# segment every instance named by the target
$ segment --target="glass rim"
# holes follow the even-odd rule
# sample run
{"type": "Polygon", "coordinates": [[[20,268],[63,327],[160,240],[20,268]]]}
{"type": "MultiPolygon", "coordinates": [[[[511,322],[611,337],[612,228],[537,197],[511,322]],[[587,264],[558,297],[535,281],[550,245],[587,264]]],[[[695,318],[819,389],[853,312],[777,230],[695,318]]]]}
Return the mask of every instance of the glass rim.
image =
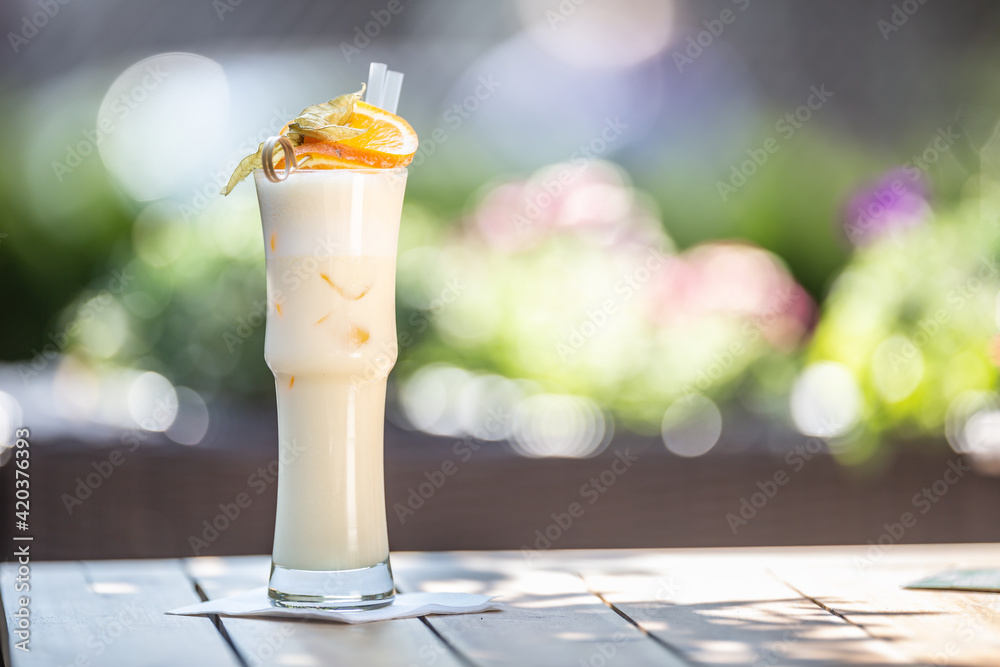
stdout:
{"type": "MultiPolygon", "coordinates": [[[[353,174],[381,174],[388,173],[392,174],[409,173],[406,165],[401,167],[385,168],[370,167],[350,168],[317,169],[301,168],[297,168],[292,170],[286,178],[290,178],[296,174],[313,172],[313,173],[330,175],[333,172],[341,172],[353,174]]],[[[254,177],[264,176],[264,171],[261,167],[253,170],[254,177]]]]}

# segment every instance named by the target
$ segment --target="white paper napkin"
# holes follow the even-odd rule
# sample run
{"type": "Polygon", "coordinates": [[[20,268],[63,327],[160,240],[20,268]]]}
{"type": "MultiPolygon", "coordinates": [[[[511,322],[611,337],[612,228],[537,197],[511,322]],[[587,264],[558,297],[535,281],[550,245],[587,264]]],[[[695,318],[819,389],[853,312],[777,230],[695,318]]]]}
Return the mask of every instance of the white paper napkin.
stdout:
{"type": "Polygon", "coordinates": [[[467,593],[397,593],[392,604],[379,609],[363,611],[337,611],[307,608],[274,606],[269,599],[266,587],[260,587],[237,595],[178,608],[165,613],[176,615],[193,615],[214,614],[238,617],[287,617],[330,621],[354,624],[435,614],[462,614],[503,609],[503,605],[486,595],[467,593]]]}

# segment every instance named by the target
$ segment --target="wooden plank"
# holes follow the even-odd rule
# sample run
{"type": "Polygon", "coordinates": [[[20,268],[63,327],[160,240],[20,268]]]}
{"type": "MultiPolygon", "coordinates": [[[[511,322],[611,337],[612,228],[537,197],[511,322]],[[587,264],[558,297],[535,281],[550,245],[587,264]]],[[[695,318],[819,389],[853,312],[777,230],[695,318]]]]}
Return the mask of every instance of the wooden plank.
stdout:
{"type": "MultiPolygon", "coordinates": [[[[82,667],[90,665],[207,665],[236,666],[241,663],[209,619],[164,615],[166,610],[198,602],[199,598],[177,560],[147,560],[141,561],[68,562],[31,563],[30,586],[31,635],[28,654],[10,646],[11,667],[67,665],[82,667]]],[[[5,563],[0,571],[0,585],[8,628],[12,628],[13,616],[17,598],[24,594],[15,591],[16,564],[5,563]]]]}
{"type": "Polygon", "coordinates": [[[676,666],[688,664],[617,614],[589,591],[581,578],[558,567],[528,562],[519,552],[449,552],[445,553],[397,553],[393,555],[394,574],[401,589],[411,591],[459,591],[501,596],[507,608],[499,613],[427,617],[427,622],[442,636],[476,664],[529,666],[536,665],[659,665],[676,666]]]}
{"type": "Polygon", "coordinates": [[[669,554],[672,573],[700,564],[722,573],[744,571],[749,568],[770,569],[777,578],[835,611],[873,636],[890,643],[897,651],[922,664],[977,665],[1000,665],[996,634],[1000,618],[1000,595],[933,591],[911,591],[900,588],[907,583],[949,568],[986,568],[1000,565],[1000,544],[936,544],[932,545],[896,545],[874,550],[869,546],[799,547],[778,547],[730,549],[631,550],[565,552],[561,557],[568,566],[595,572],[659,571],[655,561],[669,554]]]}
{"type": "MultiPolygon", "coordinates": [[[[549,551],[528,563],[519,552],[393,554],[394,567],[401,590],[471,591],[504,596],[509,608],[501,613],[432,617],[358,626],[257,619],[225,619],[222,623],[248,665],[402,664],[449,666],[463,664],[429,626],[467,658],[464,664],[677,665],[683,664],[836,665],[946,664],[963,666],[1000,665],[1000,594],[902,590],[902,584],[953,567],[984,567],[1000,565],[1000,545],[893,546],[872,559],[862,547],[581,551],[549,551]],[[601,598],[614,605],[627,619],[604,604],[601,598]]],[[[235,665],[239,660],[209,619],[164,616],[164,610],[198,601],[190,579],[177,561],[34,563],[32,574],[32,653],[12,652],[13,665],[183,664],[235,665]]],[[[263,584],[267,575],[267,557],[192,559],[187,566],[206,594],[216,598],[263,584]]],[[[0,568],[0,586],[8,624],[12,622],[15,565],[0,568]]]]}
{"type": "MultiPolygon", "coordinates": [[[[220,622],[231,640],[249,667],[329,665],[432,665],[443,667],[457,667],[462,664],[448,647],[419,619],[412,618],[370,624],[350,625],[299,620],[232,618],[220,617],[220,622]]],[[[224,597],[267,584],[269,558],[265,556],[197,558],[186,561],[187,570],[209,600],[224,597]]]]}
{"type": "Polygon", "coordinates": [[[914,662],[886,642],[874,639],[863,631],[805,598],[758,566],[741,563],[737,557],[707,565],[699,561],[676,562],[668,555],[640,558],[630,568],[627,559],[618,560],[617,567],[625,571],[611,575],[595,569],[582,568],[582,576],[590,588],[653,636],[675,647],[687,658],[700,665],[875,665],[910,665],[914,662]]]}
{"type": "Polygon", "coordinates": [[[872,635],[891,642],[914,659],[924,663],[956,665],[1000,665],[1000,594],[902,589],[905,584],[950,568],[975,566],[977,559],[946,561],[914,562],[912,551],[888,552],[875,563],[864,565],[867,551],[859,548],[854,552],[855,556],[819,570],[804,563],[784,564],[775,574],[805,594],[863,628],[872,635]]]}
{"type": "MultiPolygon", "coordinates": [[[[830,546],[758,547],[730,548],[624,549],[579,549],[553,550],[543,553],[540,559],[580,567],[596,563],[603,572],[626,572],[645,559],[653,562],[667,554],[675,561],[687,563],[708,562],[750,564],[766,567],[775,567],[785,563],[795,565],[842,565],[857,557],[864,557],[868,547],[859,545],[830,546]]],[[[1000,544],[929,544],[925,545],[895,545],[885,551],[892,563],[912,563],[924,565],[959,563],[987,567],[1000,565],[1000,544]]]]}

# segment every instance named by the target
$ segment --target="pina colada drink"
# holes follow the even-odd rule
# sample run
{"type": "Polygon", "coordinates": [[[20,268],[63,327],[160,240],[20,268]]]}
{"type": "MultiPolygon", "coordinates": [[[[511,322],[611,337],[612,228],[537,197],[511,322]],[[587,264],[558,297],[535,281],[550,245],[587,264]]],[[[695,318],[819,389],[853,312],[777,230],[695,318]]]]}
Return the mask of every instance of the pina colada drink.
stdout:
{"type": "Polygon", "coordinates": [[[225,191],[249,173],[254,172],[264,234],[268,307],[264,358],[274,374],[277,398],[279,461],[277,512],[269,592],[274,604],[360,610],[389,604],[395,596],[388,549],[383,473],[383,433],[386,379],[397,357],[394,301],[396,245],[408,165],[417,146],[416,135],[404,120],[360,99],[355,93],[307,109],[283,130],[282,152],[293,150],[304,167],[282,173],[285,155],[274,165],[269,160],[274,141],[265,142],[256,156],[249,156],[237,170],[225,191]]]}
{"type": "Polygon", "coordinates": [[[280,183],[269,183],[259,174],[257,179],[266,248],[268,303],[265,358],[276,379],[280,457],[277,518],[273,556],[275,565],[295,569],[329,571],[372,567],[388,558],[382,460],[386,378],[395,360],[396,336],[394,309],[396,240],[406,177],[406,170],[302,170],[280,183]]]}

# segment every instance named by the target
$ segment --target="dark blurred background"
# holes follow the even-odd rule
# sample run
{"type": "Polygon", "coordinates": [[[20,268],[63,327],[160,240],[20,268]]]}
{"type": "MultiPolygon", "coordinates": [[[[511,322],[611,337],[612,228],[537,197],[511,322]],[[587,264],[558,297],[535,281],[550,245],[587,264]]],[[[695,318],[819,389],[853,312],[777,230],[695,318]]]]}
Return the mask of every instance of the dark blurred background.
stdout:
{"type": "Polygon", "coordinates": [[[0,6],[3,29],[0,117],[9,135],[0,169],[0,472],[6,501],[14,496],[9,447],[17,427],[32,431],[32,518],[39,558],[255,554],[270,551],[275,485],[255,483],[277,455],[272,378],[263,360],[264,249],[253,187],[243,183],[226,199],[217,194],[237,162],[306,106],[359,88],[374,60],[406,73],[399,110],[422,138],[409,176],[399,249],[397,305],[400,357],[390,382],[386,445],[390,540],[394,549],[521,548],[626,449],[639,458],[554,547],[866,543],[907,510],[921,516],[903,542],[996,540],[1000,462],[1000,188],[1000,5],[990,2],[579,0],[498,3],[421,0],[342,2],[12,0],[0,6]],[[205,548],[192,542],[236,495],[252,489],[255,503],[205,548]],[[458,469],[440,488],[421,487],[450,459],[458,469]]]}

